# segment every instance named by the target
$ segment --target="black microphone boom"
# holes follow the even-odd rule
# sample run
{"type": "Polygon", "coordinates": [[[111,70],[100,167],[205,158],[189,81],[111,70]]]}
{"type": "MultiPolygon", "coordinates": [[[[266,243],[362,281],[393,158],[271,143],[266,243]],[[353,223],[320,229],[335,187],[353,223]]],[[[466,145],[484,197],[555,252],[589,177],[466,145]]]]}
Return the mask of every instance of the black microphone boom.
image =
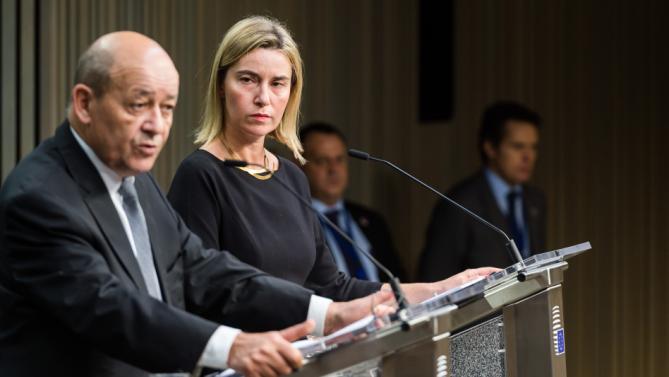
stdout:
{"type": "Polygon", "coordinates": [[[446,200],[450,203],[468,214],[477,220],[503,236],[507,242],[506,246],[511,255],[512,260],[514,259],[518,262],[522,263],[523,259],[513,239],[512,239],[504,232],[499,228],[482,218],[478,215],[427,184],[417,178],[389,161],[372,156],[368,153],[353,149],[348,149],[349,156],[363,160],[370,160],[382,163],[389,166],[395,170],[433,192],[441,198],[446,200]]]}
{"type": "Polygon", "coordinates": [[[260,168],[270,173],[276,181],[296,198],[304,205],[312,211],[322,220],[326,223],[358,251],[371,261],[375,266],[390,278],[389,282],[400,311],[400,319],[402,314],[409,306],[404,294],[401,288],[399,279],[393,275],[390,271],[373,256],[363,249],[342,230],[328,218],[313,208],[312,204],[309,202],[270,170],[262,165],[251,163],[241,160],[231,160],[227,159],[223,161],[224,166],[231,167],[241,167],[252,166],[260,168]]]}

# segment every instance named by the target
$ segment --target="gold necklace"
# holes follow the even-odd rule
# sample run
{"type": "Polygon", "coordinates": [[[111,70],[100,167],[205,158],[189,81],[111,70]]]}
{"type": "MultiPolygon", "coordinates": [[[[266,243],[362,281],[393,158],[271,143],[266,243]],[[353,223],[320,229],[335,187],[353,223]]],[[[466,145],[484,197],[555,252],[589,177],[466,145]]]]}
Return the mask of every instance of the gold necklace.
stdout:
{"type": "MultiPolygon", "coordinates": [[[[263,148],[264,155],[262,169],[258,166],[254,166],[236,167],[257,179],[262,180],[266,180],[272,177],[273,173],[269,166],[269,160],[267,154],[267,150],[263,148]]],[[[227,154],[233,158],[239,160],[243,160],[239,154],[234,151],[228,144],[222,134],[219,139],[227,154]]]]}

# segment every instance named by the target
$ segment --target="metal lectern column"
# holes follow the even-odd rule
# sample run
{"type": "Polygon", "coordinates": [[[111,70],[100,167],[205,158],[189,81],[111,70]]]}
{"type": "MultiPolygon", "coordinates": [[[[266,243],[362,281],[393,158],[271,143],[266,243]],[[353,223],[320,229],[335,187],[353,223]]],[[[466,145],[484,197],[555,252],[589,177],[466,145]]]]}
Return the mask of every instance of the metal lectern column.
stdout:
{"type": "Polygon", "coordinates": [[[558,284],[529,297],[504,307],[503,312],[504,328],[506,344],[506,365],[507,377],[533,377],[537,376],[556,377],[567,377],[564,331],[564,319],[562,313],[562,285],[558,284]]]}

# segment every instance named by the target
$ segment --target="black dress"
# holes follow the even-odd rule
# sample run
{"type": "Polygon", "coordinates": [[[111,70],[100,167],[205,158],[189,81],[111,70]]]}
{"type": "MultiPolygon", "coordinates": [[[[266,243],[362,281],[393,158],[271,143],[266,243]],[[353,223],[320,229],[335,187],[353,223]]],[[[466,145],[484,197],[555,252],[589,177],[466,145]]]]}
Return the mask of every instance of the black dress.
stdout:
{"type": "Polygon", "coordinates": [[[228,250],[243,261],[277,277],[302,285],[313,290],[318,295],[338,301],[346,301],[367,295],[380,289],[380,283],[358,280],[350,277],[339,271],[323,238],[321,227],[314,214],[276,181],[280,179],[309,201],[310,194],[305,174],[293,163],[279,156],[280,165],[273,178],[261,180],[237,168],[224,166],[221,160],[204,150],[196,150],[183,161],[176,173],[167,197],[192,231],[201,237],[205,247],[228,250]]]}

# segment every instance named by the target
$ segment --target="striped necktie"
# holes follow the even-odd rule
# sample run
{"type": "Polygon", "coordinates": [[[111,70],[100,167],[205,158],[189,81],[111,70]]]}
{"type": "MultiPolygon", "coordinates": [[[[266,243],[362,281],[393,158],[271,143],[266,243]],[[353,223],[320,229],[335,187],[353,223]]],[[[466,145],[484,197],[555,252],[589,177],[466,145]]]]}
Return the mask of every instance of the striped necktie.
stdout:
{"type": "MultiPolygon", "coordinates": [[[[334,230],[331,232],[334,237],[341,252],[344,257],[350,276],[355,278],[367,280],[369,278],[361,262],[360,257],[352,245],[334,230]]],[[[339,226],[339,221],[338,221],[340,210],[332,210],[325,213],[325,216],[336,225],[339,226]]],[[[347,235],[352,238],[352,234],[347,235]]]]}

